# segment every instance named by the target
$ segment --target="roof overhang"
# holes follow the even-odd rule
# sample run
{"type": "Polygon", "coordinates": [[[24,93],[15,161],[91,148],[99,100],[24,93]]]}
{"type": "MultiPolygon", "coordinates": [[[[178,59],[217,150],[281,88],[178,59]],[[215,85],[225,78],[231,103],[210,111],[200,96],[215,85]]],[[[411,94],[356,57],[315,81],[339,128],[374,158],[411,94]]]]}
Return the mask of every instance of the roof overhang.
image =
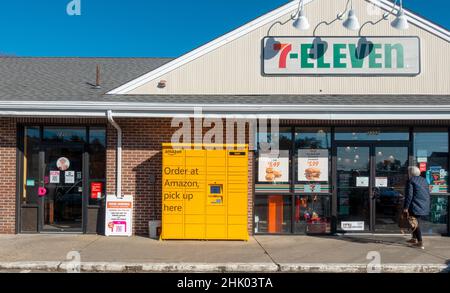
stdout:
{"type": "Polygon", "coordinates": [[[185,117],[232,118],[254,119],[262,117],[273,116],[283,119],[332,120],[416,120],[420,119],[433,120],[450,120],[450,105],[340,105],[282,104],[227,104],[149,103],[97,102],[23,102],[5,101],[0,103],[0,117],[77,117],[106,118],[106,112],[111,109],[115,117],[132,118],[162,118],[185,117]]]}

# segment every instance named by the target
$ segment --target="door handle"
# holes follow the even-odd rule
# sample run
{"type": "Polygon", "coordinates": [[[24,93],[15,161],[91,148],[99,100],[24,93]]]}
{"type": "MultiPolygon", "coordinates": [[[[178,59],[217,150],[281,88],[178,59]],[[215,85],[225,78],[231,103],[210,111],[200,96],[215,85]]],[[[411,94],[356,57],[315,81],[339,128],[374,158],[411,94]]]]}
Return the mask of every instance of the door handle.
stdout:
{"type": "Polygon", "coordinates": [[[379,192],[378,188],[374,187],[373,186],[372,193],[372,199],[377,199],[381,196],[379,196],[379,192]]]}

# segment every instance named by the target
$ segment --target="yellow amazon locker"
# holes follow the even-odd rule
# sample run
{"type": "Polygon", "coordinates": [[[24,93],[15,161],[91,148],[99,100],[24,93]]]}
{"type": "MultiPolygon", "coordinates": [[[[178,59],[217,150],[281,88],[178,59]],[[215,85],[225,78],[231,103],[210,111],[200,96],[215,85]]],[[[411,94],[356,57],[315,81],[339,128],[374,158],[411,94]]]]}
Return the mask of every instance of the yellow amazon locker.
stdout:
{"type": "Polygon", "coordinates": [[[248,218],[248,146],[240,144],[231,145],[205,144],[182,144],[162,143],[162,162],[163,166],[162,183],[162,226],[161,239],[235,240],[248,240],[247,222],[248,218]]]}

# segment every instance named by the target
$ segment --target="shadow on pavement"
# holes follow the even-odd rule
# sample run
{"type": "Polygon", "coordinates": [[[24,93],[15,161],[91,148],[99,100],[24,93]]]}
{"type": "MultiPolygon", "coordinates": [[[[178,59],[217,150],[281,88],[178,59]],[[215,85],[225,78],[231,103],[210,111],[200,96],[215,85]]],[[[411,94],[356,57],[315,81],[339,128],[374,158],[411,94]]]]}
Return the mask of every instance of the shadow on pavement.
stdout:
{"type": "MultiPolygon", "coordinates": [[[[322,238],[327,238],[337,240],[345,241],[353,243],[370,244],[379,244],[395,246],[408,247],[412,247],[406,242],[408,238],[401,236],[388,236],[382,235],[384,236],[360,235],[340,235],[338,236],[319,236],[322,238]]],[[[318,237],[317,235],[312,237],[318,237]]]]}

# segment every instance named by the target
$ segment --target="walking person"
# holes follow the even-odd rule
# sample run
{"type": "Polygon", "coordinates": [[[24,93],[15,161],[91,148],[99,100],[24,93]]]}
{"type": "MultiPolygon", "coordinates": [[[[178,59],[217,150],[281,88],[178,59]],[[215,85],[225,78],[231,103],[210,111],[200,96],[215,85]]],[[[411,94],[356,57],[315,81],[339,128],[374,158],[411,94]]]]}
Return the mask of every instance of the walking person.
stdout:
{"type": "Polygon", "coordinates": [[[415,246],[419,248],[424,249],[421,227],[421,218],[429,215],[430,209],[430,195],[429,186],[425,178],[420,176],[421,173],[419,168],[414,166],[408,168],[409,180],[407,184],[405,199],[404,204],[404,208],[403,212],[410,214],[408,215],[417,218],[417,227],[412,233],[412,239],[407,242],[411,243],[414,247],[415,246]]]}

